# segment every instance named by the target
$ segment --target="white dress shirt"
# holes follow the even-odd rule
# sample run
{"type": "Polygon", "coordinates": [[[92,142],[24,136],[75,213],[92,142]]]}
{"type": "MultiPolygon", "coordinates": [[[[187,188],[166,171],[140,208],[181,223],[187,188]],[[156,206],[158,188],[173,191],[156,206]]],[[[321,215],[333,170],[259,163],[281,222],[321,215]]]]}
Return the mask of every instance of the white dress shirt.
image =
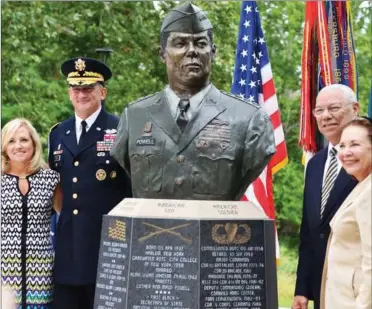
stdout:
{"type": "MultiPolygon", "coordinates": [[[[192,116],[199,107],[202,102],[203,102],[204,98],[209,91],[211,87],[211,84],[210,84],[204,88],[196,94],[189,98],[190,102],[190,106],[187,111],[186,113],[189,120],[193,117],[192,116]]],[[[168,101],[170,107],[171,113],[175,120],[178,116],[180,112],[179,107],[178,105],[181,99],[168,85],[165,89],[165,91],[168,101]]]]}
{"type": "MultiPolygon", "coordinates": [[[[338,145],[334,146],[330,143],[328,145],[328,153],[325,165],[324,167],[323,180],[322,187],[324,184],[324,183],[326,175],[330,162],[331,157],[330,154],[331,149],[334,147],[339,151],[339,149],[338,145]]],[[[341,163],[336,153],[337,167],[337,173],[338,175],[342,167],[341,163]]]]}
{"type": "MultiPolygon", "coordinates": [[[[82,127],[81,122],[85,119],[80,118],[75,112],[75,127],[77,142],[78,145],[79,141],[82,131],[82,127]]],[[[86,129],[86,133],[89,130],[96,120],[100,112],[102,107],[100,107],[100,108],[86,119],[85,120],[87,124],[86,129]]]]}

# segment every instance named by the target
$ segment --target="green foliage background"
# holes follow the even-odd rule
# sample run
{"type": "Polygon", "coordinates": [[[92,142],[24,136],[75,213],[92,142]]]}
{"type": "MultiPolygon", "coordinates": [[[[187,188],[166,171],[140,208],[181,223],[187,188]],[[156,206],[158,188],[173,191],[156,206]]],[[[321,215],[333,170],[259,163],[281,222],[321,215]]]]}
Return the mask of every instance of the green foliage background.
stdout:
{"type": "MultiPolygon", "coordinates": [[[[83,56],[98,57],[94,48],[109,47],[115,51],[110,58],[108,63],[113,72],[113,79],[108,83],[109,95],[106,101],[106,109],[119,115],[124,106],[137,98],[160,90],[166,83],[165,69],[157,53],[159,42],[159,30],[164,14],[176,4],[172,1],[162,2],[155,8],[153,2],[100,2],[2,2],[2,33],[1,59],[2,63],[1,81],[2,91],[2,126],[11,119],[17,117],[25,117],[31,120],[42,137],[43,144],[46,148],[48,132],[52,125],[71,116],[73,112],[67,96],[66,82],[60,72],[60,64],[69,57],[83,56]]],[[[292,1],[268,1],[259,3],[259,7],[279,101],[289,154],[289,164],[276,175],[274,180],[276,208],[279,225],[279,235],[296,235],[301,217],[303,178],[303,167],[301,163],[301,151],[297,145],[300,96],[300,73],[304,11],[304,3],[292,1]]],[[[230,89],[235,58],[235,50],[241,5],[240,1],[229,2],[195,1],[195,3],[207,11],[214,28],[214,36],[218,54],[214,64],[212,80],[217,87],[226,91],[230,89]]],[[[365,2],[352,1],[354,35],[359,71],[359,97],[364,113],[366,112],[371,78],[371,41],[372,35],[371,12],[365,2]]]]}

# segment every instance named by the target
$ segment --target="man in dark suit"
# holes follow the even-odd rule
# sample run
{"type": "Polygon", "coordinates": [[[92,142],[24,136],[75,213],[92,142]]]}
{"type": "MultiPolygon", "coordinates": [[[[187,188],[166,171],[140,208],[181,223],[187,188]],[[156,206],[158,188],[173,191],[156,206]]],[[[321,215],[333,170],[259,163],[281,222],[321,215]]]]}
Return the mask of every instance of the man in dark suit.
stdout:
{"type": "Polygon", "coordinates": [[[196,199],[225,200],[239,200],[251,182],[258,177],[275,151],[275,147],[273,129],[268,115],[256,105],[220,91],[210,83],[209,79],[216,48],[213,43],[212,26],[204,12],[190,3],[184,3],[170,11],[165,18],[161,28],[161,46],[159,51],[162,62],[166,65],[169,84],[163,91],[139,100],[129,105],[124,111],[119,125],[117,138],[111,153],[131,177],[134,197],[146,198],[196,199]]]}
{"type": "Polygon", "coordinates": [[[309,299],[314,301],[314,309],[319,309],[321,282],[323,267],[330,228],[329,223],[340,206],[357,183],[345,172],[337,158],[336,150],[340,139],[343,127],[358,113],[359,109],[356,96],[352,89],[344,85],[334,84],[324,88],[319,92],[313,112],[317,122],[318,129],[329,142],[328,147],[321,150],[309,161],[306,170],[303,204],[303,211],[300,235],[299,257],[295,293],[292,309],[307,309],[309,299]]]}
{"type": "Polygon", "coordinates": [[[111,77],[111,70],[104,64],[94,59],[81,57],[68,60],[62,64],[61,71],[67,78],[69,86],[68,93],[74,108],[75,116],[55,126],[51,130],[49,140],[49,166],[60,173],[62,198],[62,209],[57,227],[56,236],[54,309],[93,309],[95,285],[99,250],[102,216],[106,214],[124,198],[131,196],[130,180],[117,163],[109,154],[116,135],[116,130],[119,120],[117,116],[107,113],[101,105],[101,101],[105,99],[107,91],[103,83],[111,77]]]}

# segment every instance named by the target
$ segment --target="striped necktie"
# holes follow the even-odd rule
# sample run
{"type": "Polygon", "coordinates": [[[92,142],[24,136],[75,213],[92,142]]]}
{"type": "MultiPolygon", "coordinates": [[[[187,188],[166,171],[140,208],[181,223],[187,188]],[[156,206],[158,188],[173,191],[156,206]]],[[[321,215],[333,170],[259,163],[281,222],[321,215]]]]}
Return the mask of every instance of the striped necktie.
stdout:
{"type": "Polygon", "coordinates": [[[336,155],[337,154],[337,150],[333,147],[330,151],[330,162],[327,171],[325,179],[323,185],[322,192],[321,205],[320,216],[322,219],[324,211],[324,210],[329,197],[331,191],[334,185],[335,179],[337,178],[338,172],[338,167],[336,155]]]}

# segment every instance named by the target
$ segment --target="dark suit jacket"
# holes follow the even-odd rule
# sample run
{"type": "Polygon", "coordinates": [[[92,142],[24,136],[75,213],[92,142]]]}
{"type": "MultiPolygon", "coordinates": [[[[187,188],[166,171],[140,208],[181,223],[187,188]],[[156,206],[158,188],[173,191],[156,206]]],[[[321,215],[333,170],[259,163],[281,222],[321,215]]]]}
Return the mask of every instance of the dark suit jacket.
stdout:
{"type": "Polygon", "coordinates": [[[85,136],[83,141],[77,146],[75,126],[75,117],[65,120],[50,132],[49,159],[49,166],[60,173],[63,197],[62,208],[57,227],[56,236],[55,275],[56,283],[75,285],[95,284],[100,240],[102,216],[106,214],[124,198],[131,196],[130,180],[115,160],[110,156],[109,151],[102,151],[97,149],[97,142],[104,140],[105,131],[109,129],[116,129],[119,121],[118,117],[107,113],[102,109],[96,120],[85,136]]]}
{"type": "Polygon", "coordinates": [[[334,215],[342,203],[355,186],[357,182],[350,177],[343,168],[340,171],[325,207],[322,220],[320,214],[321,196],[324,168],[328,152],[326,148],[318,152],[309,162],[307,166],[303,199],[303,214],[300,232],[299,261],[297,271],[297,278],[295,291],[295,295],[299,295],[304,296],[314,301],[315,309],[319,308],[320,293],[322,273],[328,239],[330,232],[330,228],[329,224],[334,215]]]}

